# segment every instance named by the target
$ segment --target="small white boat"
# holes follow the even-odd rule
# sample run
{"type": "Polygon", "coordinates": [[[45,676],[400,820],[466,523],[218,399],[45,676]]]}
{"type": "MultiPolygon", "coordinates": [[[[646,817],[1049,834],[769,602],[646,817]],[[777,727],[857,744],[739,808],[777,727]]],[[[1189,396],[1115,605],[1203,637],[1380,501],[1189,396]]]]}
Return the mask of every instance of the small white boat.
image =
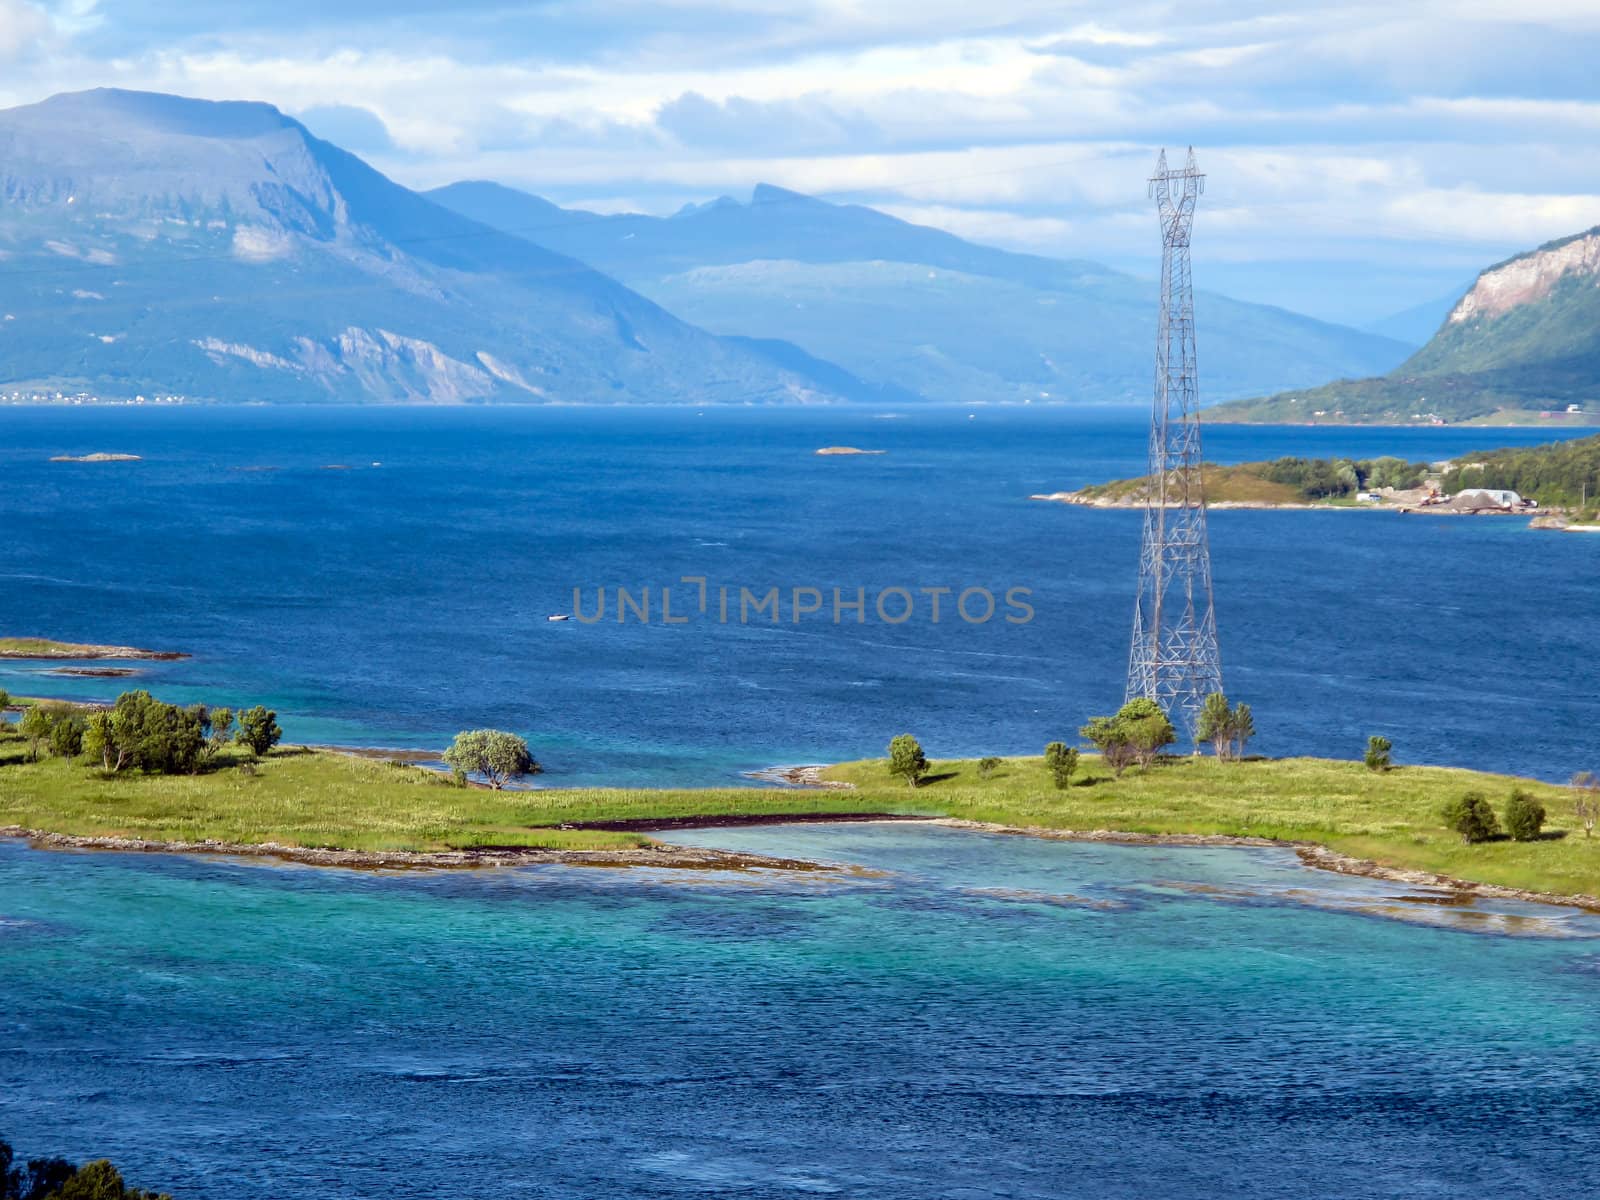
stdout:
{"type": "Polygon", "coordinates": [[[570,619],[570,615],[566,614],[554,614],[547,617],[547,620],[553,622],[562,621],[566,621],[570,619]]]}

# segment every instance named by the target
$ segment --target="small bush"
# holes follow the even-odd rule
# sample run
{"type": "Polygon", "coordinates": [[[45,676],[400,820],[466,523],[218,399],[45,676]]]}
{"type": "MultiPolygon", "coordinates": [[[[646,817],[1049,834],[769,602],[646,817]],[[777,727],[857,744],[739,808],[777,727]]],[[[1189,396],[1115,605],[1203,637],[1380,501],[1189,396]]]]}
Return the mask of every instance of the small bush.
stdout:
{"type": "Polygon", "coordinates": [[[1507,833],[1516,841],[1532,841],[1538,838],[1546,816],[1546,810],[1533,796],[1521,790],[1513,791],[1506,804],[1504,812],[1504,822],[1507,833]]]}
{"type": "Polygon", "coordinates": [[[1079,763],[1079,751],[1058,741],[1049,743],[1045,748],[1044,757],[1045,763],[1051,774],[1055,785],[1059,790],[1069,786],[1071,778],[1079,763]]]}
{"type": "Polygon", "coordinates": [[[1488,840],[1498,834],[1499,828],[1494,812],[1487,799],[1479,792],[1469,792],[1446,805],[1442,813],[1446,826],[1462,836],[1464,842],[1469,844],[1488,840]]]}
{"type": "Polygon", "coordinates": [[[1388,771],[1392,765],[1391,753],[1392,749],[1392,742],[1385,737],[1374,735],[1369,738],[1364,758],[1365,765],[1370,770],[1375,772],[1388,771]]]}
{"type": "Polygon", "coordinates": [[[1002,761],[999,757],[987,756],[980,759],[977,765],[977,772],[980,779],[989,779],[994,775],[1001,765],[1002,761]]]}

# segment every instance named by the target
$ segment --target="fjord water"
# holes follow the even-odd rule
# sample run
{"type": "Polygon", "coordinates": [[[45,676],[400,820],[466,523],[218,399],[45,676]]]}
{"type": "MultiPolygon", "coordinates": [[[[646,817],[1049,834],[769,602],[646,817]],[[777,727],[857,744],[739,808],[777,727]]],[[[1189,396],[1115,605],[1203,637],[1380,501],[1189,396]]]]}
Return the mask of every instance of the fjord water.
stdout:
{"type": "MultiPolygon", "coordinates": [[[[188,661],[151,665],[137,682],[171,699],[274,705],[291,740],[438,748],[457,730],[489,724],[525,732],[547,769],[543,783],[720,783],[753,766],[880,754],[890,734],[913,730],[935,755],[1032,752],[1121,700],[1140,516],[1031,502],[1028,496],[1143,471],[1147,417],[1142,410],[1003,409],[811,410],[253,408],[6,409],[0,424],[3,632],[189,651],[188,661]],[[933,624],[922,587],[1031,588],[1032,622],[967,624],[945,611],[933,624]],[[661,621],[659,588],[672,584],[679,615],[697,592],[681,576],[707,578],[712,612],[678,625],[661,621]],[[738,624],[738,586],[783,593],[783,621],[738,624]],[[911,590],[920,608],[900,626],[879,621],[870,598],[890,586],[911,590]],[[652,624],[615,621],[617,586],[656,593],[652,624]],[[832,622],[832,588],[868,591],[867,623],[832,622]],[[573,610],[576,587],[590,608],[604,586],[610,619],[594,625],[546,619],[573,610]],[[790,588],[821,589],[825,611],[791,623],[790,588]],[[52,454],[139,453],[138,463],[49,463],[52,454]],[[880,456],[817,458],[812,451],[836,443],[888,451],[880,456]],[[732,623],[717,622],[714,588],[733,586],[732,623]]],[[[1255,708],[1262,752],[1353,756],[1376,731],[1392,737],[1400,761],[1453,763],[1558,778],[1597,765],[1600,538],[1531,531],[1522,520],[1328,512],[1216,512],[1210,526],[1227,688],[1255,708]]],[[[1439,458],[1551,437],[1545,430],[1213,427],[1205,431],[1208,458],[1229,463],[1288,454],[1439,458]]],[[[125,684],[42,674],[38,665],[0,664],[0,685],[16,693],[106,698],[125,684]]]]}
{"type": "Polygon", "coordinates": [[[382,875],[172,856],[43,852],[0,842],[0,1129],[25,1152],[112,1156],[136,1180],[186,1198],[848,1196],[917,1200],[939,1197],[1397,1197],[1589,1195],[1599,1163],[1600,917],[1525,905],[1483,925],[1537,936],[1473,934],[1472,912],[1386,900],[1398,888],[1304,870],[1289,852],[1068,845],[915,825],[702,830],[689,839],[864,864],[877,873],[836,878],[538,868],[382,875]],[[1425,925],[1371,916],[1374,908],[1409,908],[1425,925]]]}

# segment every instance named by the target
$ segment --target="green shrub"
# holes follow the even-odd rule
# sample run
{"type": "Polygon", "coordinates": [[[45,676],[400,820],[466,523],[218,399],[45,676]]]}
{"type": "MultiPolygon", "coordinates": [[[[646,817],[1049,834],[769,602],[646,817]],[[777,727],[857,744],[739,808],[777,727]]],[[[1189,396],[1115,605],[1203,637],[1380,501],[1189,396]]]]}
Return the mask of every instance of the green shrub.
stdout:
{"type": "Polygon", "coordinates": [[[82,753],[87,719],[79,709],[62,707],[50,713],[49,742],[51,753],[58,757],[72,759],[82,753]]]}
{"type": "Polygon", "coordinates": [[[1045,748],[1044,757],[1045,763],[1051,774],[1055,785],[1059,790],[1068,787],[1079,762],[1079,751],[1074,747],[1067,747],[1063,742],[1050,742],[1045,748]]]}
{"type": "Polygon", "coordinates": [[[1003,762],[999,757],[987,756],[980,759],[977,765],[977,772],[980,779],[990,779],[997,771],[1003,762]]]}
{"type": "Polygon", "coordinates": [[[1498,834],[1499,828],[1494,812],[1487,799],[1480,792],[1467,792],[1458,799],[1448,803],[1442,813],[1446,826],[1462,836],[1464,842],[1469,844],[1488,840],[1498,834]]]}
{"type": "Polygon", "coordinates": [[[1507,801],[1504,812],[1504,822],[1507,833],[1516,841],[1532,841],[1538,838],[1546,816],[1546,810],[1532,795],[1519,789],[1513,792],[1507,801]]]}
{"type": "Polygon", "coordinates": [[[1375,772],[1388,771],[1392,765],[1391,753],[1393,744],[1385,737],[1374,735],[1369,738],[1364,758],[1365,765],[1370,770],[1375,772]]]}

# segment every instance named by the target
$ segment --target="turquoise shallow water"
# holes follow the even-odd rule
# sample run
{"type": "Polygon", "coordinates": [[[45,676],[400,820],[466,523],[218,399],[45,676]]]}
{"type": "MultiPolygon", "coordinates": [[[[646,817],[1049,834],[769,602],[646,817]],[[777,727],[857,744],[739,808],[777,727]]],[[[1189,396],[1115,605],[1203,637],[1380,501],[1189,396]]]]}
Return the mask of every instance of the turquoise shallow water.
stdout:
{"type": "Polygon", "coordinates": [[[909,824],[698,831],[681,839],[862,863],[875,873],[836,877],[651,873],[551,867],[498,872],[375,875],[184,857],[47,853],[0,843],[0,1130],[27,1153],[110,1154],[139,1181],[187,1197],[468,1196],[1275,1197],[1589,1194],[1600,1162],[1600,917],[1525,905],[1466,910],[1396,900],[1406,889],[1308,871],[1279,851],[1154,849],[1034,841],[909,824]]]}

